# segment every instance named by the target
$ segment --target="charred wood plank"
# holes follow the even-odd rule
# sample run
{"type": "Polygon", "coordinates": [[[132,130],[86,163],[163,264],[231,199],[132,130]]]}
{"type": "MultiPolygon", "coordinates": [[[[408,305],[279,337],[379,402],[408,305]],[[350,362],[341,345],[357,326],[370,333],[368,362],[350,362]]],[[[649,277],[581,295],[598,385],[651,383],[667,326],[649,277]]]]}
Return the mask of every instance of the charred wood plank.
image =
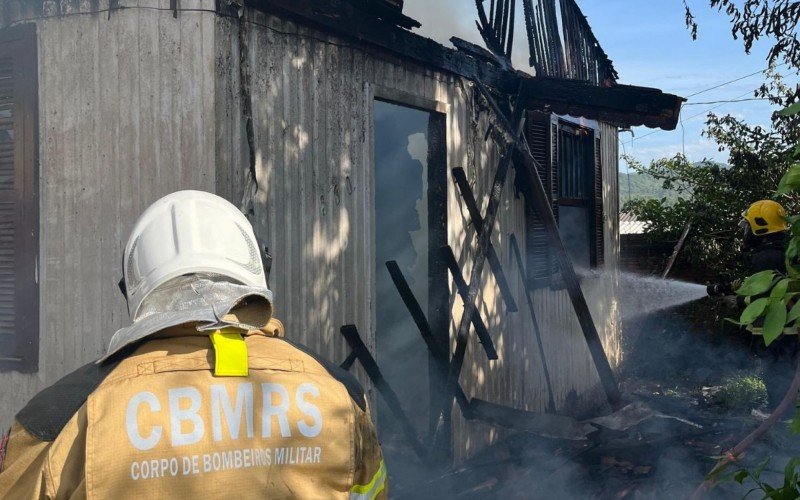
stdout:
{"type": "MultiPolygon", "coordinates": [[[[432,40],[388,24],[356,8],[347,2],[321,2],[317,0],[258,0],[252,5],[260,10],[303,22],[350,40],[370,44],[404,58],[409,58],[423,65],[446,71],[471,79],[479,79],[492,87],[511,93],[516,92],[518,75],[486,62],[478,60],[452,49],[447,48],[432,40]]],[[[385,58],[385,54],[375,53],[379,57],[385,58]]]]}
{"type": "MultiPolygon", "coordinates": [[[[470,215],[472,224],[479,235],[483,226],[483,219],[480,213],[476,200],[462,168],[454,168],[452,173],[470,215]]],[[[490,242],[487,253],[487,258],[491,269],[495,277],[502,296],[509,311],[514,312],[518,312],[518,307],[512,293],[498,256],[492,244],[490,242]]]]}
{"type": "MultiPolygon", "coordinates": [[[[435,340],[432,330],[423,312],[421,307],[416,299],[399,267],[395,261],[387,261],[386,266],[393,281],[403,301],[417,326],[422,337],[428,349],[434,356],[438,360],[449,360],[449,353],[442,350],[435,340]]],[[[468,420],[472,418],[469,402],[460,385],[456,389],[455,397],[464,417],[468,420]]],[[[446,365],[437,364],[441,369],[442,380],[446,380],[447,372],[446,365]]]]}
{"type": "MultiPolygon", "coordinates": [[[[504,136],[509,138],[514,159],[514,166],[519,174],[526,180],[527,190],[525,207],[532,217],[538,216],[544,225],[549,242],[555,254],[568,293],[608,400],[614,406],[620,401],[621,396],[618,386],[584,296],[576,273],[559,233],[558,228],[547,193],[537,172],[536,161],[524,141],[519,141],[519,127],[512,129],[509,121],[504,115],[485,87],[478,82],[478,86],[495,114],[497,122],[503,129],[504,136]]],[[[524,95],[524,90],[520,90],[520,95],[524,95]]]]}
{"type": "Polygon", "coordinates": [[[530,291],[527,286],[527,275],[523,266],[522,257],[516,237],[513,233],[510,237],[510,244],[516,260],[519,273],[525,289],[525,296],[530,315],[540,357],[542,361],[542,365],[548,392],[548,402],[547,411],[551,412],[555,412],[555,406],[554,393],[553,389],[542,340],[541,332],[530,295],[530,291]]]}
{"type": "Polygon", "coordinates": [[[489,402],[475,398],[470,401],[476,420],[480,420],[490,424],[514,430],[526,432],[549,438],[571,440],[586,440],[586,434],[581,423],[571,417],[542,413],[531,412],[489,402]]]}
{"type": "Polygon", "coordinates": [[[666,279],[674,264],[682,248],[690,230],[692,225],[690,221],[685,226],[683,231],[678,241],[675,246],[673,251],[669,259],[666,267],[662,274],[662,279],[666,279]]]}
{"type": "MultiPolygon", "coordinates": [[[[445,262],[449,268],[458,292],[464,302],[468,299],[469,287],[462,275],[456,259],[450,246],[448,245],[440,249],[445,262]]],[[[475,314],[472,319],[472,323],[489,360],[495,360],[499,358],[490,335],[479,313],[475,314]]]]}
{"type": "Polygon", "coordinates": [[[536,163],[529,150],[518,145],[514,150],[514,165],[527,181],[526,209],[532,216],[538,214],[545,227],[549,242],[553,250],[561,272],[563,280],[577,317],[590,353],[609,402],[614,406],[620,401],[621,397],[615,378],[581,288],[579,280],[559,233],[557,224],[547,195],[537,171],[536,163]]]}
{"type": "Polygon", "coordinates": [[[355,351],[351,351],[349,355],[346,358],[340,365],[341,368],[345,370],[349,371],[357,359],[357,354],[355,351]]]}
{"type": "Polygon", "coordinates": [[[351,349],[355,354],[368,376],[398,421],[409,443],[419,458],[425,461],[427,454],[420,442],[415,429],[412,423],[404,411],[396,394],[392,388],[384,378],[375,360],[361,338],[355,325],[343,325],[340,330],[351,349]]]}
{"type": "Polygon", "coordinates": [[[617,124],[642,125],[672,130],[677,126],[679,111],[685,99],[651,88],[617,84],[609,87],[598,87],[587,82],[555,78],[526,79],[522,80],[529,97],[524,104],[529,109],[590,118],[617,124]]]}
{"type": "MultiPolygon", "coordinates": [[[[495,223],[502,193],[511,161],[511,151],[506,151],[499,161],[490,193],[489,201],[481,230],[478,236],[476,253],[470,275],[468,295],[464,305],[464,309],[456,336],[456,347],[449,368],[445,393],[442,404],[436,415],[446,414],[445,409],[452,403],[453,395],[458,384],[463,365],[467,345],[469,328],[477,307],[476,301],[481,282],[481,276],[486,259],[492,231],[495,223]]],[[[518,124],[515,130],[515,136],[519,137],[525,122],[524,109],[521,105],[524,101],[524,93],[520,88],[513,111],[514,121],[518,124]]],[[[479,87],[484,93],[484,97],[497,107],[493,99],[483,85],[478,82],[479,87]]],[[[438,431],[433,440],[435,446],[438,442],[438,431]]]]}

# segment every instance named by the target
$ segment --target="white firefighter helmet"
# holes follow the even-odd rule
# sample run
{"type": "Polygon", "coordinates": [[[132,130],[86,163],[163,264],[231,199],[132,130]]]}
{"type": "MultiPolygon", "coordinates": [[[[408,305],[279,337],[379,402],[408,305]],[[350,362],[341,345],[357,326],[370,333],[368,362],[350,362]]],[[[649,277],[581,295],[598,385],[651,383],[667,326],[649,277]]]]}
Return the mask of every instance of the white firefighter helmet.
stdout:
{"type": "Polygon", "coordinates": [[[135,321],[143,300],[158,287],[179,276],[198,273],[223,276],[243,285],[267,289],[266,280],[258,244],[251,225],[244,215],[233,205],[219,196],[201,191],[186,190],[173,193],[160,199],[147,208],[135,224],[125,248],[123,266],[126,296],[131,319],[135,321]]]}

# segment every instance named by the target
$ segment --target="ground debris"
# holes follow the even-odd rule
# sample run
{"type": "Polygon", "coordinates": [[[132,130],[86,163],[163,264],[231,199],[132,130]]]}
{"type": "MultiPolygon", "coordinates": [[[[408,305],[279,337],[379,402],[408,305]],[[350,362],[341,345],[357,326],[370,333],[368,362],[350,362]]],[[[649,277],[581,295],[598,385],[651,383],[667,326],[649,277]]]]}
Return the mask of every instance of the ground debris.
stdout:
{"type": "Polygon", "coordinates": [[[646,403],[640,402],[634,402],[609,415],[595,418],[586,421],[587,423],[600,426],[617,431],[626,431],[638,425],[651,418],[671,419],[697,428],[702,430],[703,426],[681,417],[671,415],[667,415],[652,409],[646,403]]]}

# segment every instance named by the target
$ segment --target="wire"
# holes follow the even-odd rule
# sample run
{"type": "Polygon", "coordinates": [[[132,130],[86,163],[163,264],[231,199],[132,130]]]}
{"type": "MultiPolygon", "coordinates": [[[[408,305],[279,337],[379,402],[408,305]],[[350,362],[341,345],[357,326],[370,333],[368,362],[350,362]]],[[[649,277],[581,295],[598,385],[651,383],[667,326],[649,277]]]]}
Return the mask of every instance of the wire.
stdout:
{"type": "MultiPolygon", "coordinates": [[[[693,93],[686,96],[687,99],[728,85],[765,72],[770,69],[770,67],[733,79],[693,93]]],[[[722,104],[760,100],[768,100],[765,98],[760,98],[740,99],[751,92],[748,92],[736,98],[729,100],[711,101],[707,102],[687,103],[682,104],[682,106],[702,105],[715,104],[724,105],[722,104]]],[[[663,132],[663,130],[654,130],[641,136],[632,138],[627,144],[633,144],[633,142],[652,135],[659,132],[663,132]]],[[[704,114],[720,106],[715,106],[689,118],[685,119],[681,118],[681,124],[683,127],[683,122],[704,114]]],[[[782,63],[775,66],[776,69],[788,63],[782,63]]]]}
{"type": "Polygon", "coordinates": [[[683,106],[704,105],[724,103],[733,103],[751,101],[756,101],[769,100],[769,98],[747,98],[745,99],[723,100],[703,102],[688,103],[684,103],[683,106]]]}
{"type": "MultiPolygon", "coordinates": [[[[721,83],[686,96],[687,99],[704,93],[713,90],[745,79],[765,72],[770,69],[769,67],[762,70],[754,72],[744,76],[736,78],[732,80],[721,83]]],[[[777,68],[785,65],[788,63],[782,63],[774,67],[777,68]]]]}
{"type": "MultiPolygon", "coordinates": [[[[722,101],[718,101],[718,104],[702,111],[687,118],[680,118],[681,122],[689,121],[700,116],[706,115],[711,111],[731,102],[739,102],[739,99],[751,93],[753,91],[749,91],[730,100],[722,101]]],[[[641,136],[632,138],[627,144],[632,144],[633,142],[644,138],[660,132],[664,132],[664,130],[658,129],[650,132],[641,136]]],[[[682,107],[688,104],[687,103],[683,103],[682,107]]]]}

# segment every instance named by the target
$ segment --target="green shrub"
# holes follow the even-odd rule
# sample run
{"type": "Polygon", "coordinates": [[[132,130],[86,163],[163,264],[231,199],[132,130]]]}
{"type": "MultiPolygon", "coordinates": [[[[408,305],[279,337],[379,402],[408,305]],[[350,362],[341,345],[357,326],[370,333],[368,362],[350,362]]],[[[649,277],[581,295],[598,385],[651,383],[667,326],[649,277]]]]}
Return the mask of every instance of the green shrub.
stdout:
{"type": "Polygon", "coordinates": [[[721,389],[715,396],[715,401],[719,404],[729,409],[736,410],[747,410],[764,406],[768,399],[766,386],[760,378],[754,375],[745,375],[741,374],[730,377],[726,379],[721,389]]]}

